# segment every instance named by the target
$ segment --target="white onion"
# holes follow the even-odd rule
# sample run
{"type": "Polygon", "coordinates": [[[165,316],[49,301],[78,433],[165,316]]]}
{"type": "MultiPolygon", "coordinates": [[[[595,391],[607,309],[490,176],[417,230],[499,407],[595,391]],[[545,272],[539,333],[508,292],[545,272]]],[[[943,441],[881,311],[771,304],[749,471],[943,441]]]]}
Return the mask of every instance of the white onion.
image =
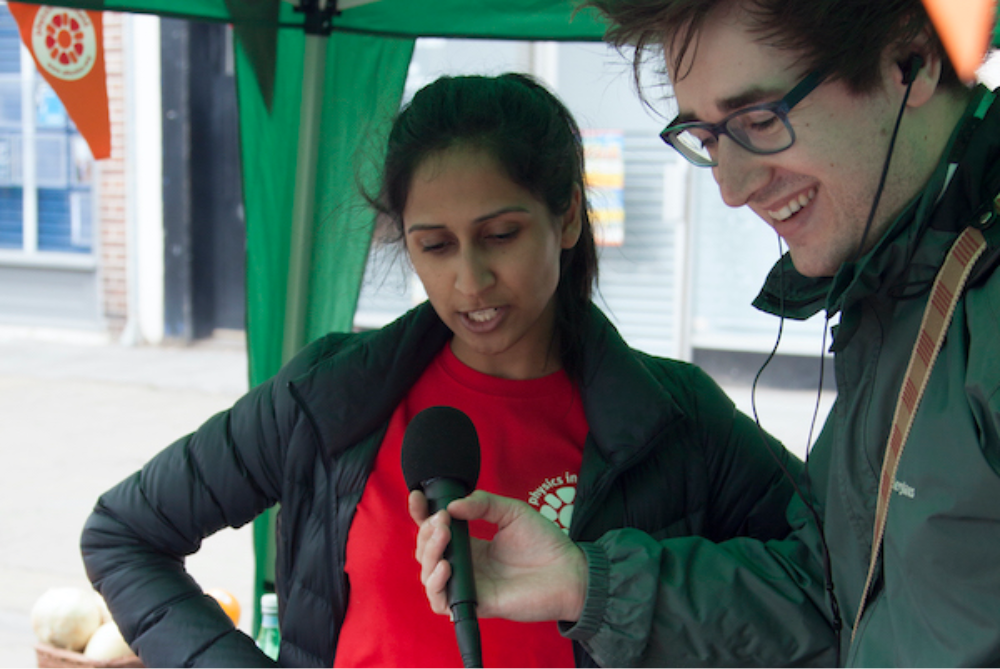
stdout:
{"type": "Polygon", "coordinates": [[[31,617],[33,630],[40,641],[57,647],[78,651],[82,651],[93,634],[101,624],[101,610],[98,596],[92,591],[70,587],[49,589],[36,602],[32,609],[31,617]]]}
{"type": "Polygon", "coordinates": [[[109,622],[101,625],[93,634],[85,648],[84,655],[92,659],[100,661],[107,661],[134,654],[123,638],[118,628],[114,622],[109,622]]]}

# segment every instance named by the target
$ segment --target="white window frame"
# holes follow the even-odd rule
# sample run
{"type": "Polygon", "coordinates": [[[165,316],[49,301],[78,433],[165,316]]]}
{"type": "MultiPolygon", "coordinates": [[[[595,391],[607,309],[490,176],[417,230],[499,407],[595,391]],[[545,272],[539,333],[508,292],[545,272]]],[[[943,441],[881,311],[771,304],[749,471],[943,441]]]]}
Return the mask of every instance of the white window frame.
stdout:
{"type": "MultiPolygon", "coordinates": [[[[99,250],[99,224],[98,189],[100,171],[99,162],[94,160],[91,185],[91,249],[89,253],[74,253],[58,251],[44,251],[38,249],[38,186],[36,153],[37,143],[35,99],[35,87],[40,77],[31,54],[22,42],[20,48],[21,120],[21,162],[20,179],[23,196],[22,249],[0,249],[0,265],[7,266],[96,269],[99,250]]],[[[71,228],[77,231],[80,227],[79,221],[71,221],[71,228]]]]}

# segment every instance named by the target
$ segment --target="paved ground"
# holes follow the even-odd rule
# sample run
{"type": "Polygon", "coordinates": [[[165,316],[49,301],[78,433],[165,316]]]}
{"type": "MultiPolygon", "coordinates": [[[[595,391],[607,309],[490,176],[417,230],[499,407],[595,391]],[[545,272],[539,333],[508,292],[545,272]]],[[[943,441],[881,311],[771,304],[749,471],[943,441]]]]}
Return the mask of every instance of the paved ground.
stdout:
{"type": "MultiPolygon", "coordinates": [[[[29,615],[35,600],[50,587],[69,585],[89,587],[78,552],[79,531],[99,494],[133,472],[162,447],[193,429],[213,413],[229,406],[246,388],[245,352],[239,343],[217,341],[193,347],[127,347],[94,343],[41,341],[0,331],[0,436],[5,462],[0,471],[0,596],[0,667],[24,667],[36,665],[29,615]]],[[[203,587],[221,587],[233,592],[248,611],[252,594],[252,543],[249,527],[237,531],[225,530],[206,542],[200,552],[189,560],[188,567],[203,587]]],[[[815,393],[767,389],[758,392],[757,407],[762,423],[796,452],[803,452],[815,399],[815,393]]],[[[741,408],[750,412],[750,388],[739,386],[726,388],[741,408]]],[[[824,397],[821,423],[832,397],[824,397]]],[[[241,627],[249,627],[249,615],[244,615],[241,627]]]]}
{"type": "MultiPolygon", "coordinates": [[[[10,338],[0,334],[0,435],[5,461],[0,471],[0,547],[0,667],[36,667],[29,613],[36,599],[50,587],[72,585],[89,587],[77,549],[81,527],[99,494],[140,467],[147,459],[170,442],[198,426],[207,417],[231,404],[246,388],[246,356],[240,345],[216,345],[191,348],[127,348],[116,346],[49,343],[10,338]]],[[[247,609],[252,595],[252,542],[249,527],[219,533],[188,561],[189,569],[204,587],[222,587],[234,593],[247,609]]],[[[242,627],[250,622],[244,614],[242,627]]]]}

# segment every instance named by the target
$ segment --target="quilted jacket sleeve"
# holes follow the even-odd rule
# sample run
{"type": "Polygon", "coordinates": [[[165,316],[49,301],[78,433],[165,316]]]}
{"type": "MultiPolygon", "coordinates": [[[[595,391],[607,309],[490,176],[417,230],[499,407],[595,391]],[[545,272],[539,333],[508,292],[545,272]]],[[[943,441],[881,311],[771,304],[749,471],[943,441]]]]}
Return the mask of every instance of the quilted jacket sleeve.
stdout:
{"type": "Polygon", "coordinates": [[[739,536],[746,536],[764,540],[785,538],[791,530],[784,515],[794,490],[792,480],[798,480],[803,470],[803,463],[776,439],[762,429],[748,416],[740,412],[718,384],[697,366],[687,366],[685,410],[697,426],[699,443],[706,454],[707,481],[710,503],[707,538],[720,541],[739,536]]]}
{"type": "Polygon", "coordinates": [[[718,386],[700,370],[692,367],[685,381],[691,403],[685,408],[704,432],[699,437],[709,455],[712,536],[659,539],[635,529],[612,530],[593,543],[581,544],[589,561],[589,584],[583,616],[574,626],[561,625],[565,635],[581,643],[594,660],[602,666],[748,666],[831,665],[835,660],[836,637],[829,622],[818,535],[813,517],[796,495],[788,504],[792,486],[776,464],[776,456],[794,478],[801,473],[801,462],[738,410],[718,386]]]}
{"type": "MultiPolygon", "coordinates": [[[[593,544],[581,544],[587,555],[590,575],[585,610],[579,622],[563,632],[582,645],[601,666],[830,666],[834,661],[836,639],[828,620],[821,569],[811,556],[810,541],[801,535],[767,542],[742,537],[717,544],[699,536],[657,541],[643,532],[627,529],[610,532],[593,544]]],[[[803,511],[796,497],[790,508],[790,515],[803,511]]],[[[809,530],[800,526],[798,530],[810,536],[809,530]]]]}
{"type": "Polygon", "coordinates": [[[124,637],[147,666],[274,666],[249,637],[236,629],[226,615],[185,571],[184,557],[198,550],[202,539],[224,527],[241,527],[279,500],[285,450],[296,412],[284,391],[285,383],[302,365],[302,358],[274,378],[248,393],[229,410],[215,415],[196,431],[167,447],[137,472],[101,496],[82,533],[81,548],[88,576],[105,600],[124,637]]]}

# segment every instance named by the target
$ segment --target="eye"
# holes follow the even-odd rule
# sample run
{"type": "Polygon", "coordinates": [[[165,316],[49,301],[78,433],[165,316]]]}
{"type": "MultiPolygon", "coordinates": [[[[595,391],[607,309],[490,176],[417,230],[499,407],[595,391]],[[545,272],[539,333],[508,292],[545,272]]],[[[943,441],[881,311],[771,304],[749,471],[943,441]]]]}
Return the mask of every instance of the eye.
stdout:
{"type": "Polygon", "coordinates": [[[746,133],[761,136],[772,134],[782,130],[783,126],[778,117],[775,113],[769,110],[762,110],[745,114],[740,120],[740,124],[746,133]]]}
{"type": "Polygon", "coordinates": [[[773,130],[777,122],[777,118],[773,116],[765,120],[753,123],[751,127],[751,131],[758,133],[765,133],[773,130]]]}
{"type": "Polygon", "coordinates": [[[435,230],[417,232],[409,241],[412,244],[411,248],[419,253],[438,254],[445,253],[456,242],[452,236],[435,230]]]}
{"type": "Polygon", "coordinates": [[[503,243],[514,240],[519,233],[519,229],[516,228],[509,230],[492,233],[485,235],[485,240],[496,243],[503,243]]]}
{"type": "Polygon", "coordinates": [[[440,254],[444,253],[450,247],[450,243],[446,241],[428,241],[430,242],[420,242],[420,249],[422,253],[440,254]]]}
{"type": "Polygon", "coordinates": [[[696,152],[702,154],[709,154],[715,150],[718,139],[716,135],[708,129],[700,127],[693,127],[682,132],[677,138],[686,145],[696,152]]]}

